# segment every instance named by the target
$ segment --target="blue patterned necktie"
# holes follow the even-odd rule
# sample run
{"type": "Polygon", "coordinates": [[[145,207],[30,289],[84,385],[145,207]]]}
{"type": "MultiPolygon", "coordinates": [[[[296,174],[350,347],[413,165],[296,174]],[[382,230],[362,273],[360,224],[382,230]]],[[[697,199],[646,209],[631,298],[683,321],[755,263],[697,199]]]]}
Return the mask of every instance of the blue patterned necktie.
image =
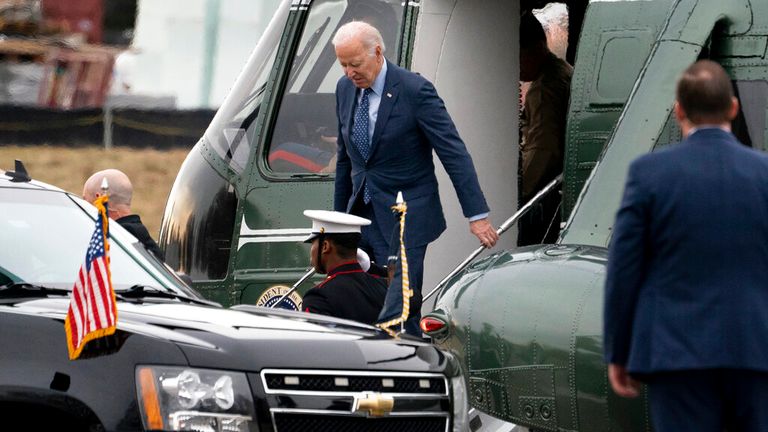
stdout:
{"type": "MultiPolygon", "coordinates": [[[[372,91],[372,88],[365,88],[363,92],[361,100],[356,109],[354,119],[352,135],[352,140],[363,157],[366,162],[370,155],[369,124],[369,96],[372,91]]],[[[364,203],[367,204],[371,202],[371,194],[366,180],[364,187],[363,196],[364,203]]]]}

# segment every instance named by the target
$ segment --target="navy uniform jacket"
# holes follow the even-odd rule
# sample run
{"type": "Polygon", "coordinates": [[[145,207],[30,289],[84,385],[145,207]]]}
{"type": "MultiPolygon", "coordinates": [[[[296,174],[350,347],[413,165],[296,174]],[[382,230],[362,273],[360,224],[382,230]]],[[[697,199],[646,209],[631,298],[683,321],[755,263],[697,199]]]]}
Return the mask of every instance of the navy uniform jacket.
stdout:
{"type": "Polygon", "coordinates": [[[386,279],[366,273],[356,261],[351,262],[340,265],[329,271],[327,278],[321,283],[307,292],[303,299],[303,311],[348,319],[368,324],[375,324],[384,303],[387,289],[386,279]]]}
{"type": "Polygon", "coordinates": [[[732,134],[715,128],[698,130],[681,143],[641,157],[631,164],[609,251],[604,309],[605,357],[606,362],[626,365],[630,373],[643,373],[712,368],[730,368],[768,371],[768,155],[741,145],[732,134]]]}
{"type": "Polygon", "coordinates": [[[339,125],[334,210],[354,214],[354,206],[362,192],[362,186],[366,181],[372,196],[372,206],[379,229],[385,238],[389,238],[395,223],[390,207],[394,205],[398,191],[402,191],[408,206],[408,222],[405,236],[408,247],[423,246],[438,238],[446,226],[439,195],[432,154],[434,150],[450,177],[458,196],[464,215],[469,218],[489,211],[478,181],[472,160],[434,86],[421,76],[388,62],[384,88],[372,139],[370,157],[366,162],[350,138],[358,88],[348,79],[342,76],[337,85],[336,94],[339,125]]]}

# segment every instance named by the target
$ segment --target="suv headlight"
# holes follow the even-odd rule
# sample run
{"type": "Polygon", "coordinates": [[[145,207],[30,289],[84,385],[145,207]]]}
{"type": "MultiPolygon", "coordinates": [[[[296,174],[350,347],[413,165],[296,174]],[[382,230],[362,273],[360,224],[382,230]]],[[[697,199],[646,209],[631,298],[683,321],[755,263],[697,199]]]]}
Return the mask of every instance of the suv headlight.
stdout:
{"type": "Polygon", "coordinates": [[[136,370],[136,383],[140,408],[145,429],[152,430],[184,431],[243,432],[249,430],[249,422],[255,418],[254,405],[247,379],[244,373],[225,371],[163,366],[139,366],[136,370]]]}
{"type": "Polygon", "coordinates": [[[469,431],[468,414],[469,409],[466,384],[462,375],[459,375],[451,378],[451,386],[453,390],[453,432],[464,432],[469,431]]]}

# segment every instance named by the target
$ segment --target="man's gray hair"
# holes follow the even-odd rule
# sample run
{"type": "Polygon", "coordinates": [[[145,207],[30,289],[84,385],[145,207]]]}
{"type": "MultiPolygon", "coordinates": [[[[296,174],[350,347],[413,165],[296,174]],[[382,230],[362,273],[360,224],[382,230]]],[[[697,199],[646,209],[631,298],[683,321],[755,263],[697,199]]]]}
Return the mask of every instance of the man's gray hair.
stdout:
{"type": "Polygon", "coordinates": [[[375,54],[375,47],[379,45],[383,54],[386,48],[379,30],[364,21],[352,21],[341,26],[335,34],[332,40],[334,47],[347,43],[353,40],[358,40],[363,43],[364,48],[368,49],[370,55],[375,54]]]}

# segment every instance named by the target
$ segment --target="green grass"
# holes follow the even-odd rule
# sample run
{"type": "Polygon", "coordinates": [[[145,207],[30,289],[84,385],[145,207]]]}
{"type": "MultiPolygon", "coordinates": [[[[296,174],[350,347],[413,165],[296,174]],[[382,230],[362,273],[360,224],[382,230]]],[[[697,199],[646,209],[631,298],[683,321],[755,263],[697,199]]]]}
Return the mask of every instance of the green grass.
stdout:
{"type": "Polygon", "coordinates": [[[161,221],[168,195],[181,165],[189,150],[181,149],[162,151],[151,149],[114,148],[109,150],[95,147],[82,147],[76,148],[47,146],[0,146],[0,170],[13,170],[15,158],[22,160],[32,178],[48,183],[81,196],[83,183],[94,172],[108,168],[116,168],[126,173],[132,181],[134,188],[132,210],[139,215],[153,237],[157,239],[161,221]]]}

